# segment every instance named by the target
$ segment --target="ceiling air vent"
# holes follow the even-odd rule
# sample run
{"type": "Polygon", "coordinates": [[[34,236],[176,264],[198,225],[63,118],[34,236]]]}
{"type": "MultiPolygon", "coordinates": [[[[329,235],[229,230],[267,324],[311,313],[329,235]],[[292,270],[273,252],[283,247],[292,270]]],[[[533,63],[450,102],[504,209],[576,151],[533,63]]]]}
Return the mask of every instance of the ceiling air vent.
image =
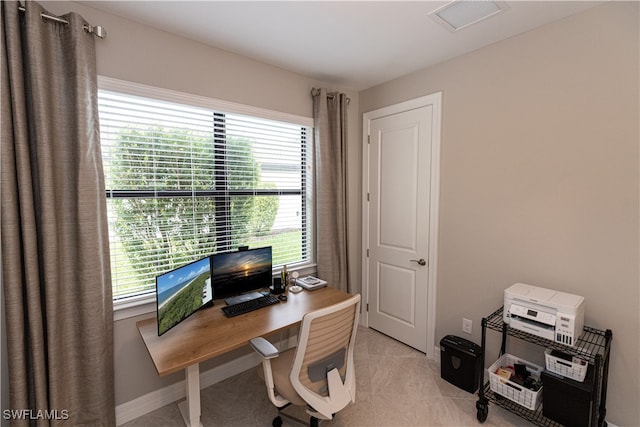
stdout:
{"type": "Polygon", "coordinates": [[[454,32],[469,26],[506,10],[508,7],[505,2],[500,1],[482,0],[455,0],[435,10],[429,14],[433,19],[444,26],[449,30],[454,32]]]}

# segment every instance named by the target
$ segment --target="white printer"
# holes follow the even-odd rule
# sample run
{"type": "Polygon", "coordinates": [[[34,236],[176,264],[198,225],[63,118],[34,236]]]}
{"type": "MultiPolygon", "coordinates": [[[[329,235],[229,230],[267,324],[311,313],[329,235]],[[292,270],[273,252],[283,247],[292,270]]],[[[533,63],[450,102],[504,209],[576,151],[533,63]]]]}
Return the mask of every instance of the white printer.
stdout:
{"type": "Polygon", "coordinates": [[[584,297],[520,283],[516,283],[504,290],[504,297],[503,320],[512,328],[524,331],[565,345],[574,346],[578,338],[582,334],[584,323],[584,297]]]}

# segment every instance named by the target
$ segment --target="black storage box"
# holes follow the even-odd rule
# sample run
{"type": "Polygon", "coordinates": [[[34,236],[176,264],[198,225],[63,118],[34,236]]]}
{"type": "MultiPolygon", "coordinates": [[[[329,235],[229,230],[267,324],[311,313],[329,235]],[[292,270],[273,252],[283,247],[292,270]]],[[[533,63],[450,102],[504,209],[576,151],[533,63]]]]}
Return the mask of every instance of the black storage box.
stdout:
{"type": "Polygon", "coordinates": [[[595,399],[593,387],[594,377],[594,366],[589,364],[584,382],[580,382],[567,378],[546,370],[542,372],[541,376],[544,392],[542,397],[543,405],[543,415],[548,418],[568,427],[580,427],[592,425],[592,406],[595,399]]]}
{"type": "Polygon", "coordinates": [[[473,342],[457,336],[448,335],[440,340],[441,356],[441,377],[452,384],[470,393],[474,393],[478,389],[479,381],[481,358],[483,356],[481,347],[473,342]]]}

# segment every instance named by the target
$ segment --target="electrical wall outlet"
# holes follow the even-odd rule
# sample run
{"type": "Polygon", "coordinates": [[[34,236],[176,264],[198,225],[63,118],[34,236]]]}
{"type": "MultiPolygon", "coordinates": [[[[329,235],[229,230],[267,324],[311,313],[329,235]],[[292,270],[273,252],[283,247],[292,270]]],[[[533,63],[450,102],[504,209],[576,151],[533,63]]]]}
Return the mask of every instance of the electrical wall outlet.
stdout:
{"type": "Polygon", "coordinates": [[[462,331],[469,334],[472,334],[472,320],[465,318],[463,318],[462,321],[462,331]]]}

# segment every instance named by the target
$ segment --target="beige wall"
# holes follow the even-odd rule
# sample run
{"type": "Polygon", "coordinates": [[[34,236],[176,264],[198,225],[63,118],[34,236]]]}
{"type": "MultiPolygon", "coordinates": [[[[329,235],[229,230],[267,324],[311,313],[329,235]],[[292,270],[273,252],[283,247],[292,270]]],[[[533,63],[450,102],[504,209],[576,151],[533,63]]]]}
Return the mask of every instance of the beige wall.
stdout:
{"type": "Polygon", "coordinates": [[[460,335],[462,316],[474,320],[473,341],[480,342],[480,320],[502,304],[503,290],[517,281],[583,295],[586,299],[586,322],[593,327],[613,329],[607,419],[620,426],[640,426],[639,404],[640,400],[639,233],[639,3],[629,2],[607,4],[360,93],[361,113],[437,91],[443,91],[441,202],[436,325],[436,340],[449,333],[460,335]]]}
{"type": "MultiPolygon", "coordinates": [[[[312,117],[312,101],[310,93],[312,87],[326,87],[330,90],[344,90],[351,99],[349,111],[354,118],[358,115],[358,94],[338,87],[331,87],[324,83],[240,56],[179,37],[73,2],[45,2],[44,7],[54,14],[62,14],[72,11],[79,13],[92,24],[104,26],[108,34],[106,39],[96,41],[98,73],[104,76],[273,110],[308,117],[312,117]]],[[[178,373],[162,378],[158,377],[138,333],[135,322],[153,314],[117,321],[114,325],[115,379],[116,404],[119,405],[183,379],[185,375],[178,373]]],[[[240,351],[202,365],[203,371],[247,352],[240,351]]],[[[354,141],[358,140],[357,120],[353,120],[349,128],[349,138],[354,141]]],[[[352,257],[358,259],[357,244],[351,248],[352,257]]],[[[350,180],[351,185],[358,185],[359,175],[350,180]]],[[[351,209],[358,214],[358,209],[351,209]]]]}

